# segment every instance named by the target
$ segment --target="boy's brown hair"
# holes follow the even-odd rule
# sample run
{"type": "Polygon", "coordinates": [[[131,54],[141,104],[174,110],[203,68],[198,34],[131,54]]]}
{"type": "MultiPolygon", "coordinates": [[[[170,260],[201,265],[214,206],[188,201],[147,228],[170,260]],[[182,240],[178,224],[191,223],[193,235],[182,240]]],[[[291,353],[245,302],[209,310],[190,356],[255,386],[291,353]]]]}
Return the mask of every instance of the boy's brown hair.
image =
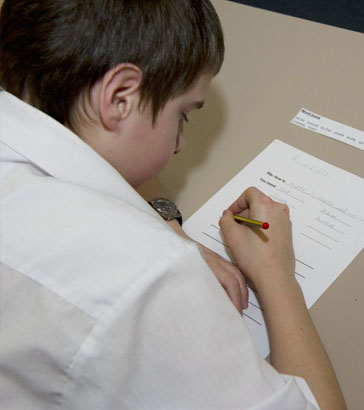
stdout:
{"type": "Polygon", "coordinates": [[[64,124],[70,124],[72,109],[81,93],[89,90],[110,69],[122,62],[133,63],[141,69],[143,76],[141,87],[141,105],[150,105],[154,119],[169,99],[182,93],[190,87],[198,76],[206,72],[216,74],[220,69],[224,55],[224,45],[222,29],[216,13],[209,0],[5,0],[1,12],[1,30],[0,51],[1,55],[0,84],[9,92],[20,98],[27,97],[31,104],[64,124]]]}

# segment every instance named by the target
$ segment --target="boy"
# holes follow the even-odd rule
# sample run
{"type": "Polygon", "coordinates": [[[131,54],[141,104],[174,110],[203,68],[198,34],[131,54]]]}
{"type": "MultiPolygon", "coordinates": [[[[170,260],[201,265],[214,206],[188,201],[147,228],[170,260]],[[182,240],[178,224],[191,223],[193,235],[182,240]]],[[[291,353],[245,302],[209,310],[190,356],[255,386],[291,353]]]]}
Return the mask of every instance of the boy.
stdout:
{"type": "MultiPolygon", "coordinates": [[[[281,375],[257,355],[244,322],[214,277],[195,244],[177,235],[135,191],[141,184],[159,173],[171,156],[183,148],[183,122],[190,111],[202,106],[208,86],[222,64],[224,47],[220,23],[209,0],[48,0],[13,0],[4,2],[1,19],[1,83],[8,92],[1,92],[2,140],[2,344],[0,355],[1,402],[4,409],[238,409],[312,409],[316,402],[303,379],[281,375]]],[[[293,274],[293,254],[287,209],[251,187],[223,215],[221,226],[239,267],[255,282],[261,295],[272,345],[272,361],[279,372],[289,371],[306,378],[320,405],[332,409],[344,406],[332,369],[309,318],[302,296],[293,274]],[[230,214],[244,211],[257,218],[268,214],[280,231],[270,229],[268,239],[264,242],[249,228],[237,225],[230,214]]]]}

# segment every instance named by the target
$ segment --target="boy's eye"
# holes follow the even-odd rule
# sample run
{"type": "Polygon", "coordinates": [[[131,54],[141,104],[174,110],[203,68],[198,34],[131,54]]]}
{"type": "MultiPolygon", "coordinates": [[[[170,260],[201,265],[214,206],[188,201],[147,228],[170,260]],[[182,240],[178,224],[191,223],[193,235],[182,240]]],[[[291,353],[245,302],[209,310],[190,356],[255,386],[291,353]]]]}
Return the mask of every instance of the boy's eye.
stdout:
{"type": "Polygon", "coordinates": [[[189,122],[188,118],[186,113],[182,113],[182,117],[185,122],[189,122]]]}

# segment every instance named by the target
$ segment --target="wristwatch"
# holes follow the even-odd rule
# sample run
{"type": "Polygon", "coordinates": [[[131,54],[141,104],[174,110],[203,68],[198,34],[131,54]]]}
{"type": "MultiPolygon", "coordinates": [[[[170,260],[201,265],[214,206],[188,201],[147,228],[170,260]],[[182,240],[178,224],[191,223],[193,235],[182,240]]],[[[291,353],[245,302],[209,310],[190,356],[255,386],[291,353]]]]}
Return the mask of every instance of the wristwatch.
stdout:
{"type": "Polygon", "coordinates": [[[164,220],[169,221],[176,219],[181,226],[182,226],[182,216],[176,205],[170,200],[163,198],[156,198],[148,202],[159,214],[164,220]]]}

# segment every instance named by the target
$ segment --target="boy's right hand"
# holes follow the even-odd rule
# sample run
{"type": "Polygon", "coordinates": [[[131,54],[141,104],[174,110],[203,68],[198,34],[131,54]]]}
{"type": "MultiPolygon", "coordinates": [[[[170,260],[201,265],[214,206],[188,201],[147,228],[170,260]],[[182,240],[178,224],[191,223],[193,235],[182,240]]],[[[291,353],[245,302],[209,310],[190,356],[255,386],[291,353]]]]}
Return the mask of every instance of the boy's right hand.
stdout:
{"type": "Polygon", "coordinates": [[[292,242],[291,225],[288,206],[275,202],[255,188],[248,188],[223,214],[220,223],[225,239],[239,267],[249,279],[253,282],[259,293],[259,302],[263,310],[268,333],[271,352],[270,361],[277,371],[284,374],[292,374],[304,378],[311,389],[321,409],[346,409],[344,399],[331,364],[309,314],[302,291],[294,275],[295,260],[292,242]],[[241,214],[252,219],[269,222],[269,229],[265,230],[237,223],[233,218],[233,214],[241,214]]]}
{"type": "Polygon", "coordinates": [[[264,284],[278,278],[283,279],[282,275],[293,278],[295,260],[292,242],[291,222],[289,218],[289,208],[285,205],[274,201],[256,188],[251,186],[223,213],[220,224],[225,240],[238,266],[257,288],[264,284]],[[269,222],[270,228],[266,230],[238,223],[233,218],[233,214],[238,214],[253,219],[269,222]]]}

